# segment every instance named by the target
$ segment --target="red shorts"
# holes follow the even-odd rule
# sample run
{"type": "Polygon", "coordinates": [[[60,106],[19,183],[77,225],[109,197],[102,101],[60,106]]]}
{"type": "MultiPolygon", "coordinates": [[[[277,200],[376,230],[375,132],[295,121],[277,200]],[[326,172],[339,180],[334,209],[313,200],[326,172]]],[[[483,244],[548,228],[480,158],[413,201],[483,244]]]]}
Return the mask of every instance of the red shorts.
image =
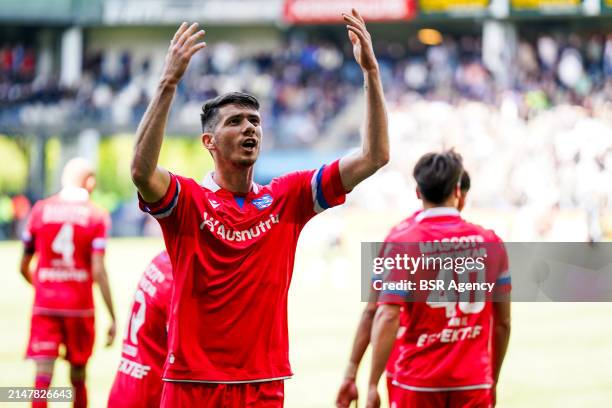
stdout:
{"type": "Polygon", "coordinates": [[[64,358],[72,365],[81,366],[86,364],[92,353],[95,336],[95,322],[93,316],[85,317],[59,316],[32,314],[30,336],[26,357],[34,359],[54,359],[58,357],[60,345],[64,344],[65,348],[64,358]]]}
{"type": "Polygon", "coordinates": [[[397,387],[393,385],[393,378],[387,375],[386,378],[386,383],[388,394],[388,400],[390,404],[394,399],[394,394],[395,390],[397,387]]]}
{"type": "Polygon", "coordinates": [[[160,377],[153,377],[155,373],[150,371],[143,379],[137,379],[118,371],[110,392],[108,401],[107,408],[140,408],[159,407],[161,398],[162,388],[162,382],[160,377]]]}
{"type": "Polygon", "coordinates": [[[395,386],[393,396],[391,403],[391,408],[410,408],[414,407],[421,408],[489,408],[493,406],[492,401],[492,394],[490,389],[465,390],[457,391],[437,391],[433,392],[415,391],[409,390],[395,386]]]}
{"type": "Polygon", "coordinates": [[[190,383],[184,382],[164,382],[160,407],[165,408],[179,407],[184,408],[196,407],[201,408],[282,408],[284,401],[284,381],[267,381],[256,383],[233,384],[190,383]]]}

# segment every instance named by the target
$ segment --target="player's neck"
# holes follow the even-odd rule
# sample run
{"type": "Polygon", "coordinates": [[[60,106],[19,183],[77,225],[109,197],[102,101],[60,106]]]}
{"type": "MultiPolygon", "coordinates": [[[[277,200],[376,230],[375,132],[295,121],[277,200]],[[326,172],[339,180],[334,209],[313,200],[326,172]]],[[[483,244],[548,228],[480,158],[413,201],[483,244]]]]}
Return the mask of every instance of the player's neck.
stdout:
{"type": "Polygon", "coordinates": [[[457,206],[455,200],[448,200],[445,202],[440,204],[436,204],[428,202],[424,200],[422,200],[423,208],[425,210],[433,208],[452,208],[457,209],[457,206]]]}
{"type": "Polygon", "coordinates": [[[246,194],[250,191],[253,180],[253,166],[246,168],[236,168],[226,169],[221,166],[217,166],[213,174],[213,180],[222,188],[233,193],[246,194]]]}

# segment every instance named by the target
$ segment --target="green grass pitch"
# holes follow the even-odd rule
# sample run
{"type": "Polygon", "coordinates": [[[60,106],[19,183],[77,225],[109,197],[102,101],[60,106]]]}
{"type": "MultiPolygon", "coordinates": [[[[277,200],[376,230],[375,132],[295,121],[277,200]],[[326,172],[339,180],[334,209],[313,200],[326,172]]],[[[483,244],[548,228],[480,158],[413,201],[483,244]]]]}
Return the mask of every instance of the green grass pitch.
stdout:
{"type": "MultiPolygon", "coordinates": [[[[513,305],[513,324],[511,341],[498,392],[499,407],[603,407],[612,404],[612,303],[518,303],[513,305]]],[[[326,251],[314,230],[316,226],[306,232],[300,243],[290,297],[290,351],[295,377],[286,382],[286,406],[300,408],[331,407],[344,369],[357,320],[364,305],[359,300],[359,235],[354,235],[344,242],[343,249],[326,251]]],[[[107,264],[118,317],[118,337],[113,348],[104,348],[102,342],[108,319],[96,288],[98,336],[93,357],[88,368],[88,383],[91,407],[105,407],[107,395],[117,367],[126,317],[136,283],[144,267],[163,245],[160,238],[142,239],[115,239],[110,242],[107,254],[107,264]]],[[[1,336],[0,359],[0,386],[29,386],[33,383],[34,364],[23,359],[29,326],[29,315],[32,299],[32,290],[19,275],[18,264],[21,248],[18,242],[2,242],[0,246],[0,328],[1,336]]],[[[65,363],[61,360],[55,369],[54,386],[68,386],[68,371],[65,363]]],[[[368,369],[366,364],[359,373],[360,391],[364,397],[368,369]]],[[[0,406],[24,406],[19,404],[0,404],[0,406]]],[[[51,407],[69,406],[55,403],[51,407]]],[[[381,380],[381,394],[385,391],[381,380]]]]}

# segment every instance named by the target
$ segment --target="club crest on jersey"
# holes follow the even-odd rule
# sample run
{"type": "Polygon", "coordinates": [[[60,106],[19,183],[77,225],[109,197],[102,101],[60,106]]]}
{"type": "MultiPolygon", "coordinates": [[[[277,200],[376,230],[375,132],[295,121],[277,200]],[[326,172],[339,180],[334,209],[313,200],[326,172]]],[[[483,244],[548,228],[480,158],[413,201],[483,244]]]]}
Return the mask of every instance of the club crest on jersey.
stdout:
{"type": "Polygon", "coordinates": [[[252,203],[260,210],[262,210],[268,207],[272,204],[273,200],[273,199],[270,194],[266,194],[263,196],[253,200],[252,203]]]}

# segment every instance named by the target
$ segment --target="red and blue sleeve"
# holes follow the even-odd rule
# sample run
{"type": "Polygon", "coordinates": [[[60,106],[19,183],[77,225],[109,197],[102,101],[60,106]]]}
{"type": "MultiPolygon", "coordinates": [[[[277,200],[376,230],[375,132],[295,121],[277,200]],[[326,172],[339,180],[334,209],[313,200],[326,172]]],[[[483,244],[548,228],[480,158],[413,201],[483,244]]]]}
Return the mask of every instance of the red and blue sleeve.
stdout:
{"type": "Polygon", "coordinates": [[[346,192],[342,183],[339,168],[339,159],[328,165],[324,165],[312,174],[311,185],[313,204],[313,211],[318,214],[327,209],[344,203],[346,198],[346,192]]]}
{"type": "Polygon", "coordinates": [[[498,255],[498,273],[495,280],[495,293],[500,294],[508,294],[512,291],[511,276],[509,265],[508,255],[505,246],[503,242],[500,238],[496,236],[496,241],[495,248],[498,255]]]}
{"type": "Polygon", "coordinates": [[[95,228],[92,243],[92,253],[104,253],[106,249],[106,245],[108,236],[111,228],[111,220],[108,214],[104,213],[101,213],[98,221],[94,228],[95,228]]]}
{"type": "Polygon", "coordinates": [[[179,197],[181,190],[181,185],[178,179],[174,174],[170,173],[170,184],[165,194],[161,199],[154,203],[149,203],[144,200],[140,194],[138,194],[139,206],[142,211],[150,214],[157,219],[162,219],[167,217],[172,214],[178,203],[179,197]]]}

